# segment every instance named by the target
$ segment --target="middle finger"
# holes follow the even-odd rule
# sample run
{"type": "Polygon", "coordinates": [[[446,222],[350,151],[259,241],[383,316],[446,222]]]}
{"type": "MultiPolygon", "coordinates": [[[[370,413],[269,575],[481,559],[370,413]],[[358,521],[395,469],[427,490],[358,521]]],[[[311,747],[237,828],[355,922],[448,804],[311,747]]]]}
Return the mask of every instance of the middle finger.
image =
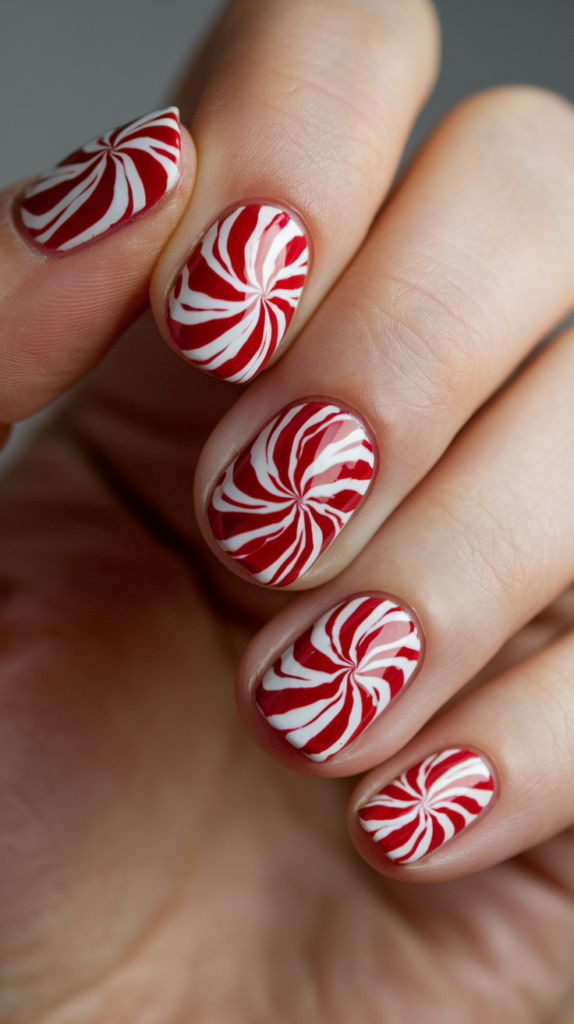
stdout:
{"type": "Polygon", "coordinates": [[[462,425],[507,376],[533,344],[568,312],[574,300],[574,118],[567,102],[540,90],[513,88],[488,92],[463,104],[439,129],[374,227],[360,254],[290,351],[247,392],[221,422],[205,447],[196,478],[196,497],[202,530],[213,551],[240,576],[265,584],[306,590],[335,576],[357,555],[389,514],[438,459],[462,425]]]}

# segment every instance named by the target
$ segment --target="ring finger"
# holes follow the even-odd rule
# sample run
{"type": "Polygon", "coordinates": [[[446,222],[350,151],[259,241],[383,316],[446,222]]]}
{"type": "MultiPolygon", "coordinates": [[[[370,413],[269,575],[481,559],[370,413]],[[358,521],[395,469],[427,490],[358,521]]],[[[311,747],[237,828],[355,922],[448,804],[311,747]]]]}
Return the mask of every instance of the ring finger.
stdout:
{"type": "Polygon", "coordinates": [[[570,331],[540,355],[468,425],[437,467],[397,511],[349,569],[334,582],[296,602],[260,632],[245,656],[238,683],[239,705],[251,731],[272,754],[297,769],[327,775],[348,775],[371,768],[402,749],[426,722],[486,664],[509,638],[567,587],[574,576],[574,534],[571,511],[574,500],[574,427],[571,398],[574,375],[574,332],[570,331]]]}

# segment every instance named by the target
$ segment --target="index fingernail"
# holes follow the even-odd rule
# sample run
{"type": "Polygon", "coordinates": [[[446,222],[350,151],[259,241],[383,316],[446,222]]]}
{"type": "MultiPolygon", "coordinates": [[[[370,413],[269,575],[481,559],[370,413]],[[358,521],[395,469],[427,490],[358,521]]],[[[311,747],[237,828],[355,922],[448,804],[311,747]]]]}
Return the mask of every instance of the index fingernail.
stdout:
{"type": "Polygon", "coordinates": [[[184,356],[197,367],[214,376],[232,382],[247,383],[263,369],[283,339],[298,305],[308,270],[309,248],[305,233],[299,221],[285,209],[269,203],[253,202],[237,206],[223,214],[207,231],[188,259],[179,276],[169,299],[168,326],[174,343],[184,356]]]}

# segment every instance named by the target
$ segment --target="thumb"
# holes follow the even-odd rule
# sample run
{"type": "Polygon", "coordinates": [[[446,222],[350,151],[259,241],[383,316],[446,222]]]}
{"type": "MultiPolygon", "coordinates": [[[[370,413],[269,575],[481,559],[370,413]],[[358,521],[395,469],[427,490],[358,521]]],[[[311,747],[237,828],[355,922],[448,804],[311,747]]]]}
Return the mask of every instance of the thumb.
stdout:
{"type": "Polygon", "coordinates": [[[189,134],[180,127],[177,108],[172,107],[141,117],[82,146],[54,168],[23,188],[21,184],[0,194],[0,354],[3,370],[0,380],[0,425],[6,425],[34,413],[92,367],[115,339],[146,305],[150,274],[158,256],[185,209],[195,177],[195,150],[189,134]]]}

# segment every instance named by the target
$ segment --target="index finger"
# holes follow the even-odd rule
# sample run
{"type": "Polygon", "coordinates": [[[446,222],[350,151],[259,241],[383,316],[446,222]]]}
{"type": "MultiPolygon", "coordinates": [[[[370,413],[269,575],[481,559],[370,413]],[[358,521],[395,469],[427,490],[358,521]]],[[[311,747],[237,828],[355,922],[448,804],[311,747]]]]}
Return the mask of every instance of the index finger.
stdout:
{"type": "Polygon", "coordinates": [[[438,33],[433,10],[425,0],[329,0],[319,3],[303,0],[240,0],[231,6],[209,47],[213,69],[191,126],[198,151],[198,174],[192,201],[157,265],[151,292],[153,309],[165,340],[195,365],[219,378],[243,383],[252,379],[273,357],[280,343],[283,351],[312,314],[359,247],[394,176],[408,133],[433,81],[437,67],[438,33]]]}

